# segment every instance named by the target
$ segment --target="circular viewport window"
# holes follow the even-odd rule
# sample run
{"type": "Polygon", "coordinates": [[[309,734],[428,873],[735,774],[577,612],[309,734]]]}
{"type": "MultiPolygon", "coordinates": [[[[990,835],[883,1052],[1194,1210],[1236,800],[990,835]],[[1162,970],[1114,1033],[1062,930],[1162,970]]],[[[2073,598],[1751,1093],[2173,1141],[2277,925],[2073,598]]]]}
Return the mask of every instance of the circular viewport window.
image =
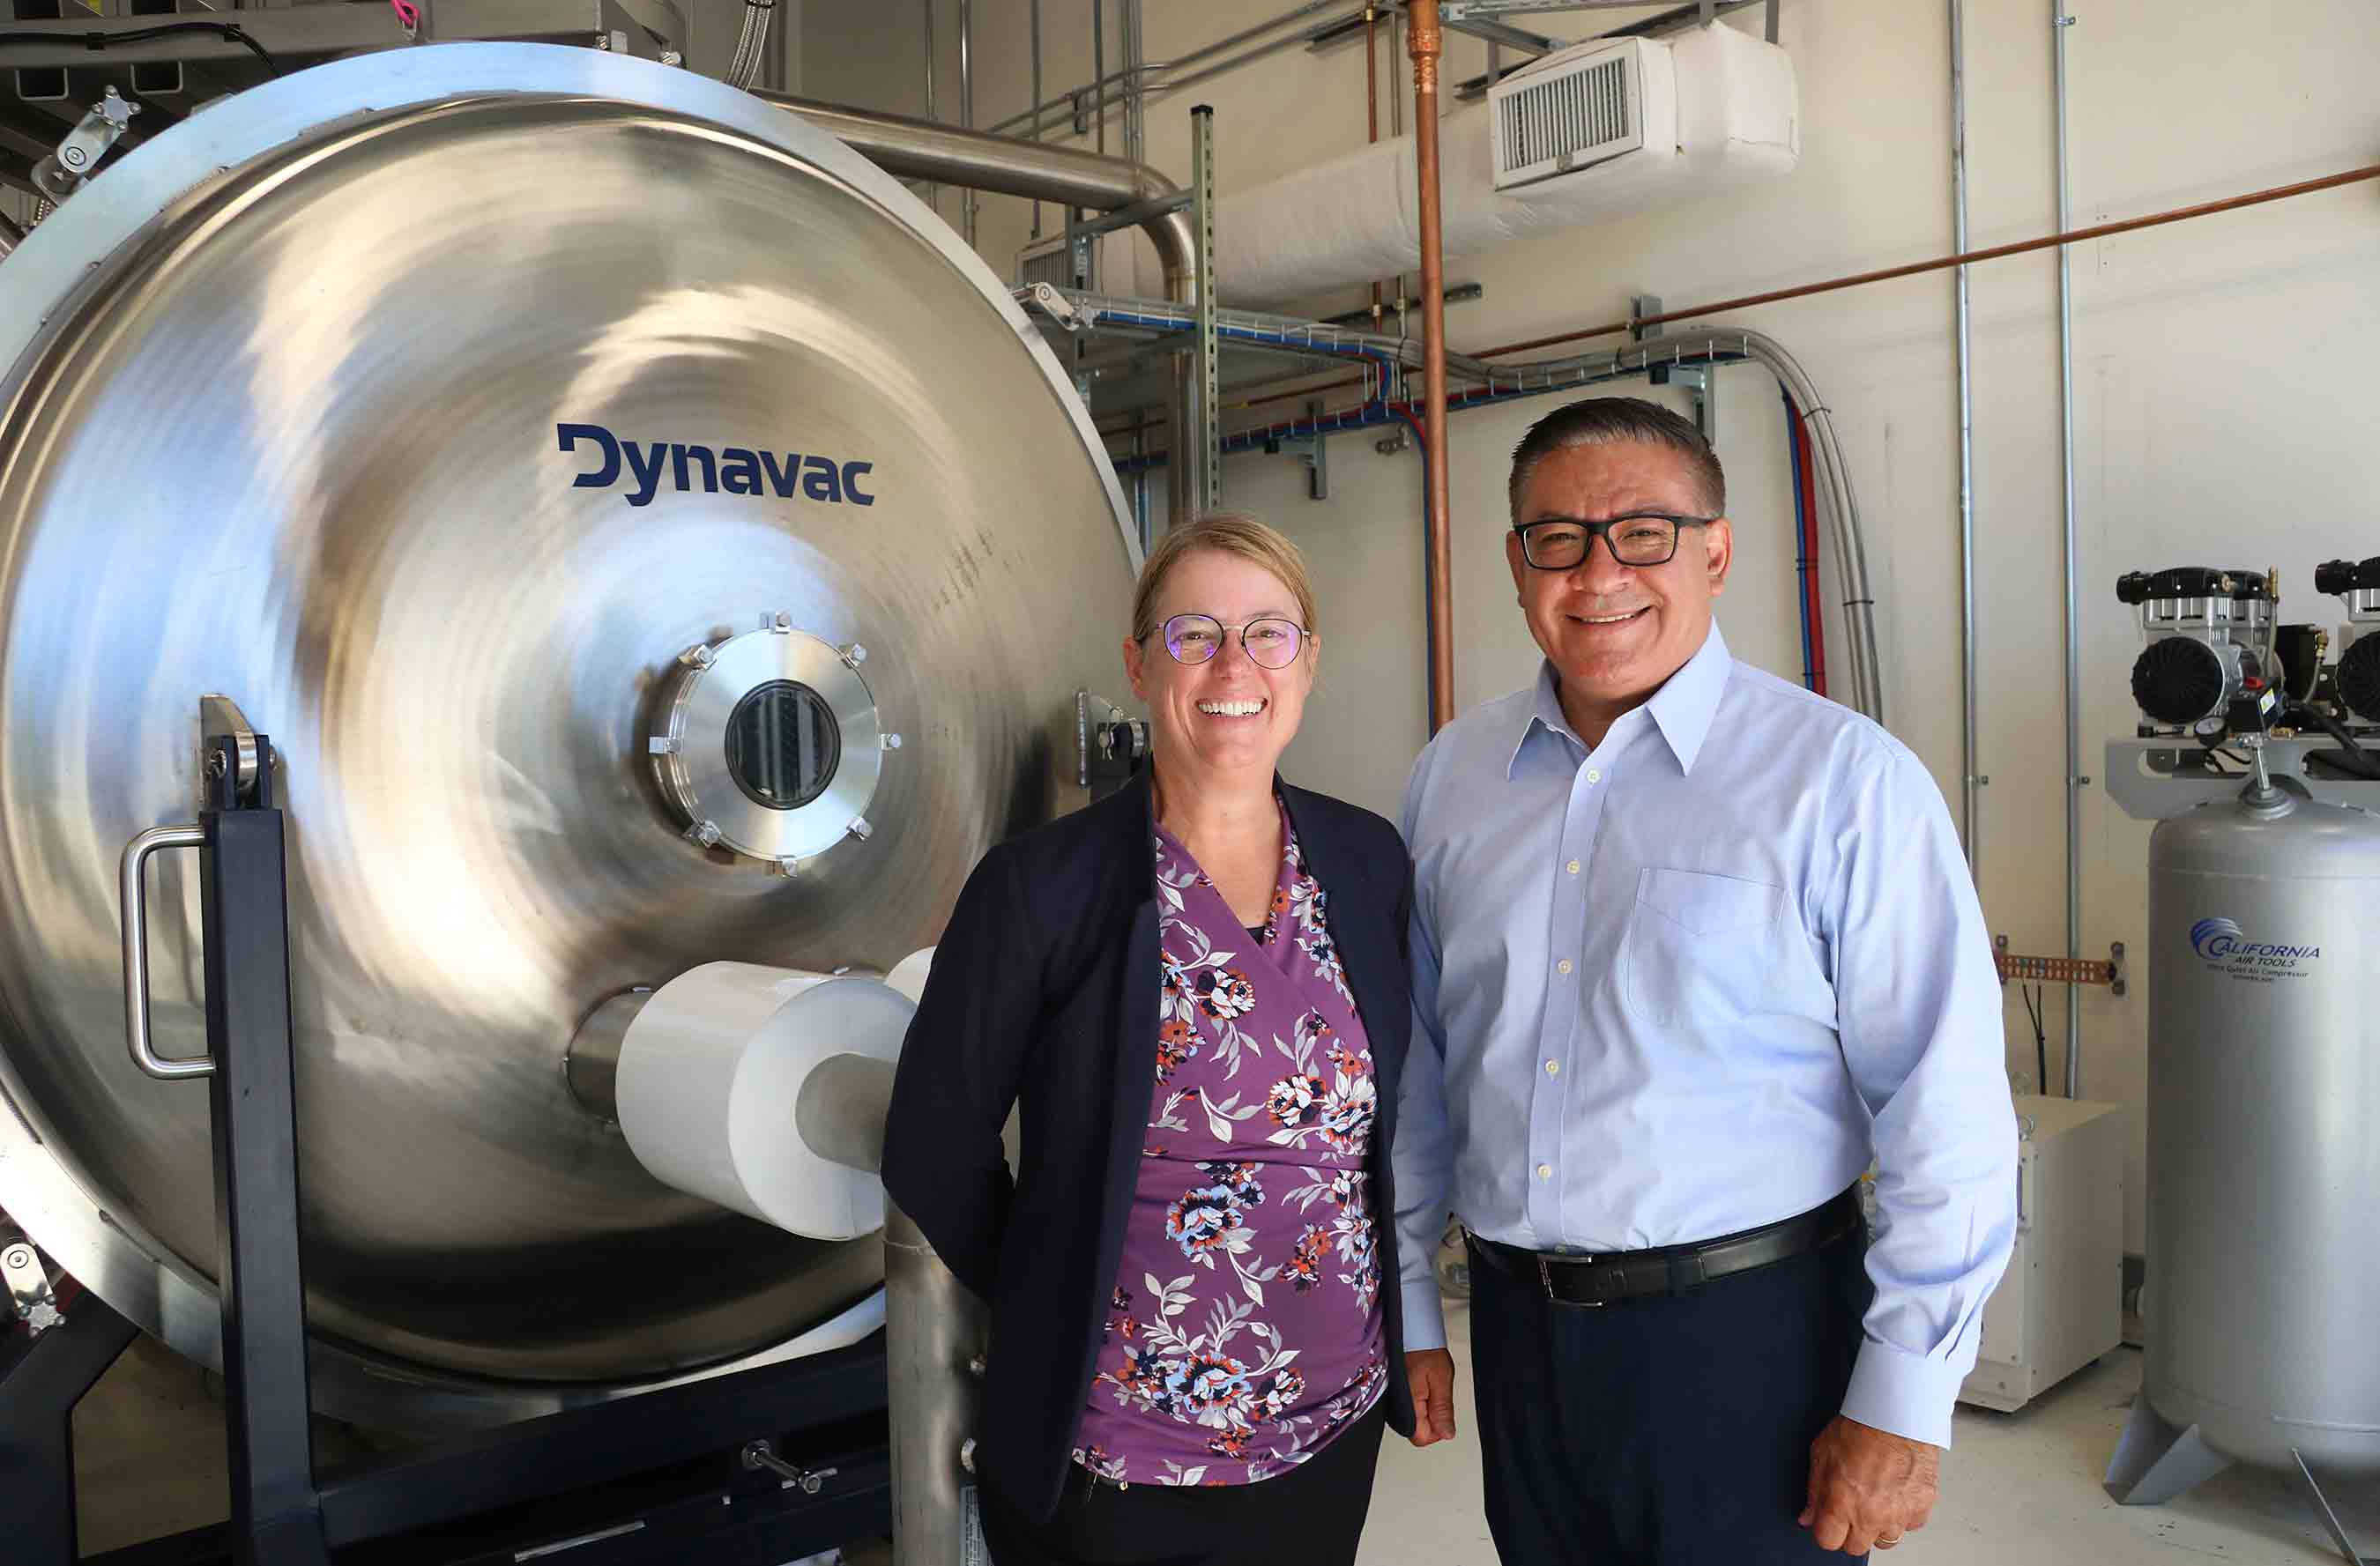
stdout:
{"type": "Polygon", "coordinates": [[[731,776],[745,795],[766,808],[794,810],[815,801],[832,783],[840,761],[841,734],[832,709],[817,692],[797,682],[779,679],[753,688],[738,702],[727,724],[726,759],[731,776]]]}

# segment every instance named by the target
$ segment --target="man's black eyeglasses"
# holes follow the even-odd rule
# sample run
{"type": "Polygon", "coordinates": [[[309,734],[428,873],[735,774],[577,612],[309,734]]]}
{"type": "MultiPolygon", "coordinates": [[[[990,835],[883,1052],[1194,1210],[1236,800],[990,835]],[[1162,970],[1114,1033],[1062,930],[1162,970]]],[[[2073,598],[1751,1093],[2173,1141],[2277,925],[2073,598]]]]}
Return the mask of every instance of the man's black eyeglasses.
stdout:
{"type": "Polygon", "coordinates": [[[1630,567],[1649,567],[1668,564],[1675,555],[1681,528],[1706,525],[1719,518],[1642,512],[1595,522],[1568,518],[1550,518],[1515,526],[1526,564],[1538,570],[1567,571],[1583,564],[1596,538],[1601,537],[1617,563],[1630,567]]]}

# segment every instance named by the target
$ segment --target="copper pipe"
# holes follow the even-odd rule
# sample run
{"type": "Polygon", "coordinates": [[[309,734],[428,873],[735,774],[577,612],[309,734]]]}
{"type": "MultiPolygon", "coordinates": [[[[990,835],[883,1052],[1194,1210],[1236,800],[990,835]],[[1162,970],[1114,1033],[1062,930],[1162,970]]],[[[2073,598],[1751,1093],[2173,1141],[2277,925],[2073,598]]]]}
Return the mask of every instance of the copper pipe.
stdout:
{"type": "MultiPolygon", "coordinates": [[[[1378,140],[1378,118],[1377,25],[1378,16],[1376,9],[1367,5],[1365,13],[1366,56],[1366,90],[1367,141],[1376,145],[1378,140]]],[[[1370,287],[1370,315],[1372,329],[1377,332],[1381,328],[1383,313],[1383,296],[1380,283],[1375,279],[1370,287]]]]}
{"type": "Polygon", "coordinates": [[[1772,303],[2049,249],[2204,216],[2380,178],[2380,164],[2322,177],[2156,213],[1793,287],[1722,300],[1689,309],[1627,320],[1480,350],[1475,358],[1493,358],[1772,303]]]}
{"type": "Polygon", "coordinates": [[[1439,67],[1442,43],[1437,0],[1411,0],[1408,9],[1408,51],[1414,66],[1422,300],[1423,304],[1428,482],[1426,573],[1428,600],[1429,728],[1433,736],[1453,715],[1450,496],[1447,430],[1447,388],[1439,108],[1439,67]]]}

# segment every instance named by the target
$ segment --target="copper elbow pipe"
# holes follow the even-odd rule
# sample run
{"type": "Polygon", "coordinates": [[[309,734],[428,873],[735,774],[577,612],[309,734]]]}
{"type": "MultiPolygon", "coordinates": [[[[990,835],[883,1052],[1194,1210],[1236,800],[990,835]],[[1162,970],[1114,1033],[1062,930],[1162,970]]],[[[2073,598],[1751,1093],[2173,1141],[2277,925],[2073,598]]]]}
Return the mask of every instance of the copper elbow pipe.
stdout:
{"type": "Polygon", "coordinates": [[[1430,731],[1433,735],[1453,716],[1451,580],[1451,492],[1446,437],[1447,391],[1439,107],[1439,66],[1443,44],[1437,0],[1412,0],[1408,12],[1408,50],[1415,68],[1415,132],[1420,226],[1421,300],[1424,319],[1426,437],[1429,461],[1426,561],[1430,731]]]}

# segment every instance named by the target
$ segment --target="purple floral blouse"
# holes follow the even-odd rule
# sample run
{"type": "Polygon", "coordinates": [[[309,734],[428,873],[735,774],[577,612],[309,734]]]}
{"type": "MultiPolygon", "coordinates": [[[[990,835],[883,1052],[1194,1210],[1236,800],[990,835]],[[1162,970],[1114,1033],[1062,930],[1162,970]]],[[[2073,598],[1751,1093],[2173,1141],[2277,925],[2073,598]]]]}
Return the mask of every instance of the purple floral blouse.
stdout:
{"type": "Polygon", "coordinates": [[[1379,1270],[1365,1161],[1378,1107],[1372,1059],[1325,917],[1326,894],[1306,870],[1285,808],[1281,812],[1284,857],[1261,941],[1254,941],[1184,844],[1160,826],[1155,844],[1162,970],[1160,1039],[1147,1137],[1106,1332],[1075,1460],[1099,1475],[1121,1482],[1191,1485],[1253,1484],[1306,1461],[1375,1402],[1386,1386],[1379,1270]]]}

